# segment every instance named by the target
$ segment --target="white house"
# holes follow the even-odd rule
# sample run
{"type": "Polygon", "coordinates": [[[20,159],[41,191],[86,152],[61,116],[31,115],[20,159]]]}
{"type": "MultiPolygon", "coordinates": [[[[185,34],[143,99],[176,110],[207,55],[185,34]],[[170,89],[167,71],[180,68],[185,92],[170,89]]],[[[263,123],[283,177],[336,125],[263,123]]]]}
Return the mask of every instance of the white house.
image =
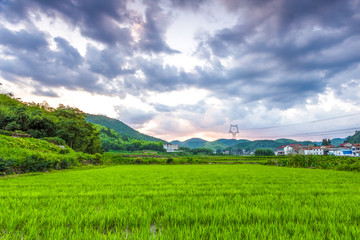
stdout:
{"type": "Polygon", "coordinates": [[[287,155],[291,154],[293,150],[294,149],[290,146],[288,145],[284,147],[284,154],[287,155]]]}
{"type": "Polygon", "coordinates": [[[320,147],[312,147],[310,151],[310,154],[313,155],[324,155],[324,149],[320,147]]]}
{"type": "Polygon", "coordinates": [[[179,145],[165,144],[164,145],[165,150],[166,148],[166,152],[177,152],[179,149],[179,145]]]}
{"type": "Polygon", "coordinates": [[[329,153],[330,155],[341,156],[356,156],[356,152],[354,152],[350,149],[333,149],[335,150],[330,150],[329,153]]]}

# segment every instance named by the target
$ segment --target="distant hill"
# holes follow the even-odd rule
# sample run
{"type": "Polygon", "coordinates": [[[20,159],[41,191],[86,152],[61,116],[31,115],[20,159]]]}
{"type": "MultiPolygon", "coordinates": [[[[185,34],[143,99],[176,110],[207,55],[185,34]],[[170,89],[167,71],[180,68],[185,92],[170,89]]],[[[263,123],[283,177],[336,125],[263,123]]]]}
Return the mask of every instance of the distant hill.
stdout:
{"type": "Polygon", "coordinates": [[[193,138],[182,142],[177,140],[170,142],[173,144],[179,145],[181,147],[188,147],[192,149],[195,148],[208,148],[214,151],[219,150],[230,150],[234,148],[245,149],[248,151],[252,151],[258,148],[276,148],[282,145],[285,145],[297,143],[304,145],[311,144],[309,145],[314,145],[314,142],[308,141],[298,141],[290,139],[265,140],[260,140],[252,141],[244,139],[239,140],[233,139],[219,139],[211,142],[198,138],[193,138]]]}
{"type": "MultiPolygon", "coordinates": [[[[197,148],[208,148],[213,150],[214,151],[218,150],[219,149],[221,150],[229,146],[225,144],[220,141],[209,142],[200,138],[192,138],[183,142],[176,140],[171,142],[171,144],[179,145],[181,147],[187,147],[192,149],[197,148]]],[[[222,139],[225,140],[227,139],[222,139]]]]}
{"type": "Polygon", "coordinates": [[[347,138],[333,138],[335,139],[331,139],[332,146],[333,145],[336,147],[340,146],[339,145],[344,143],[346,139],[347,138]]]}
{"type": "Polygon", "coordinates": [[[227,148],[224,150],[230,150],[235,148],[244,149],[248,151],[253,151],[259,148],[270,148],[274,149],[282,145],[296,144],[295,143],[304,145],[305,146],[309,144],[310,145],[314,145],[314,142],[310,141],[297,141],[290,139],[278,139],[276,140],[257,140],[253,141],[241,142],[237,144],[227,148]]]}
{"type": "Polygon", "coordinates": [[[218,142],[223,144],[227,146],[231,146],[238,143],[243,142],[247,142],[250,140],[242,139],[238,140],[234,139],[219,139],[213,142],[218,142]]]}
{"type": "MultiPolygon", "coordinates": [[[[335,145],[333,146],[337,147],[341,144],[344,143],[347,138],[335,138],[330,140],[332,145],[335,145]]],[[[319,146],[321,146],[322,145],[322,141],[317,141],[319,142],[315,141],[317,142],[313,142],[319,146]]]]}
{"type": "Polygon", "coordinates": [[[208,143],[207,141],[200,138],[192,138],[183,142],[176,140],[171,142],[171,144],[175,144],[180,146],[181,147],[187,147],[192,149],[195,148],[201,148],[205,147],[205,144],[208,143]]]}
{"type": "Polygon", "coordinates": [[[192,149],[197,148],[208,148],[214,151],[218,150],[222,150],[228,147],[241,142],[247,142],[250,140],[240,139],[242,140],[230,139],[220,139],[213,141],[207,141],[200,138],[193,138],[182,142],[177,140],[172,141],[171,144],[179,145],[181,147],[187,147],[192,149]]]}
{"type": "Polygon", "coordinates": [[[348,143],[360,143],[360,131],[356,131],[354,135],[353,136],[349,136],[346,140],[345,142],[348,143]]]}
{"type": "Polygon", "coordinates": [[[135,130],[124,123],[118,120],[104,116],[100,115],[95,115],[87,114],[86,121],[92,123],[104,126],[108,128],[112,129],[121,135],[124,136],[134,139],[142,140],[147,141],[158,142],[160,141],[166,143],[166,141],[150,136],[141,133],[135,130]]]}

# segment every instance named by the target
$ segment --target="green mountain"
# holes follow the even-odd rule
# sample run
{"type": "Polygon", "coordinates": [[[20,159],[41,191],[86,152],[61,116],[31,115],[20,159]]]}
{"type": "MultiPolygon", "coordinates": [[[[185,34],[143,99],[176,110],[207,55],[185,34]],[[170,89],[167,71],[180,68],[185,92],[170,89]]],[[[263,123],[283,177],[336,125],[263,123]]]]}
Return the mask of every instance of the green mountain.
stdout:
{"type": "Polygon", "coordinates": [[[171,142],[171,144],[178,145],[181,147],[187,147],[192,149],[197,148],[208,148],[214,151],[218,150],[222,150],[237,143],[242,142],[247,142],[248,140],[225,139],[219,139],[211,142],[204,140],[200,138],[193,138],[182,142],[177,140],[171,142]]]}
{"type": "Polygon", "coordinates": [[[181,147],[187,147],[192,149],[197,148],[208,148],[214,151],[219,150],[223,150],[244,149],[248,151],[253,151],[259,148],[276,148],[282,145],[285,145],[297,143],[304,145],[314,145],[314,143],[310,141],[297,141],[290,139],[265,140],[260,140],[252,141],[244,139],[239,140],[233,139],[219,139],[215,141],[209,142],[205,140],[198,138],[193,138],[182,142],[177,140],[170,143],[178,145],[181,147]]]}
{"type": "Polygon", "coordinates": [[[248,142],[250,140],[242,139],[238,140],[234,139],[219,139],[213,142],[218,142],[226,146],[231,146],[238,143],[244,142],[248,142]]]}
{"type": "Polygon", "coordinates": [[[354,135],[353,136],[349,136],[346,140],[345,142],[348,143],[360,143],[360,131],[356,131],[354,135]]]}
{"type": "Polygon", "coordinates": [[[166,143],[166,141],[150,136],[141,133],[137,131],[120,121],[115,119],[100,115],[95,115],[87,114],[86,121],[95,124],[101,125],[113,130],[123,136],[129,137],[129,138],[141,140],[154,142],[158,142],[160,141],[166,143]]]}
{"type": "Polygon", "coordinates": [[[331,139],[332,146],[333,145],[336,147],[340,146],[339,145],[344,143],[346,139],[347,138],[333,138],[335,139],[331,139]]]}
{"type": "Polygon", "coordinates": [[[227,148],[224,150],[239,149],[244,149],[247,151],[253,151],[260,148],[269,148],[273,149],[278,147],[282,145],[297,144],[301,144],[305,146],[309,144],[309,145],[313,145],[315,144],[311,141],[297,141],[290,139],[279,139],[275,140],[259,140],[243,142],[237,144],[227,148]]]}
{"type": "Polygon", "coordinates": [[[161,141],[156,142],[152,141],[147,141],[129,138],[129,137],[121,135],[114,130],[97,124],[94,124],[99,132],[100,140],[103,148],[105,152],[112,151],[122,151],[126,150],[127,151],[148,150],[161,151],[165,151],[163,144],[161,141]]]}
{"type": "Polygon", "coordinates": [[[204,148],[206,143],[208,143],[207,141],[199,138],[192,138],[183,142],[179,141],[172,141],[171,144],[179,145],[181,147],[187,147],[192,149],[197,148],[204,148]]]}

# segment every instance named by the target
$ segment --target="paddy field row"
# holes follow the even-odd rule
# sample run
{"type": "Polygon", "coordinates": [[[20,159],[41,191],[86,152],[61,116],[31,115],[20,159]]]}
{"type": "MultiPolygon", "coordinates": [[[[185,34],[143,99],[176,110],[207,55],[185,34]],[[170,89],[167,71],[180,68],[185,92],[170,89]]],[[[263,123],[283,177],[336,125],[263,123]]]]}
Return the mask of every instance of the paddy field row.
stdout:
{"type": "Polygon", "coordinates": [[[126,165],[80,170],[71,170],[16,177],[5,177],[0,179],[0,239],[355,239],[360,238],[360,214],[358,210],[360,203],[360,177],[359,173],[328,170],[279,167],[247,164],[235,165],[205,164],[203,165],[126,165]]]}

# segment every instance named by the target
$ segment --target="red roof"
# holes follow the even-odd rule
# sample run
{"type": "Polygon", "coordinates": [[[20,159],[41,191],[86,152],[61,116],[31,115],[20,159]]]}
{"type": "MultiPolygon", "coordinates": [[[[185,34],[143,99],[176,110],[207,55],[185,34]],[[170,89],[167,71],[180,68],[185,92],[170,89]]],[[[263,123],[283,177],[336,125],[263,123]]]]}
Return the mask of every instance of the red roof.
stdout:
{"type": "Polygon", "coordinates": [[[289,146],[291,147],[298,146],[302,146],[302,144],[290,144],[289,146]]]}

